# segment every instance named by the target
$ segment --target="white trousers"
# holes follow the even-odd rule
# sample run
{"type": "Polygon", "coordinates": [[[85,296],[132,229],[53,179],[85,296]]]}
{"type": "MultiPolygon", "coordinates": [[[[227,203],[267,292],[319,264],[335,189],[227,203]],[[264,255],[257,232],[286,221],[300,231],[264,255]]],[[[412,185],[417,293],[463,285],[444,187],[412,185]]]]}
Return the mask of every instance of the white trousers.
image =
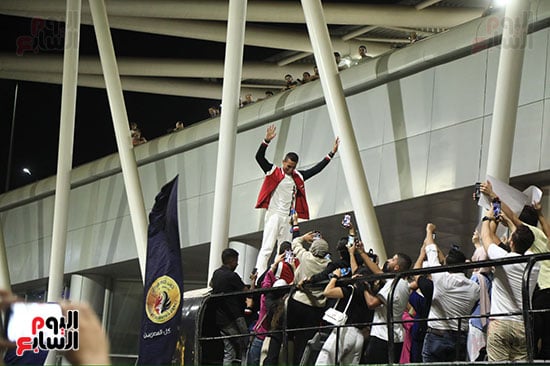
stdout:
{"type": "MultiPolygon", "coordinates": [[[[346,327],[344,328],[340,328],[339,343],[339,354],[338,361],[340,365],[355,365],[359,364],[364,341],[362,331],[355,327],[346,327]]],[[[323,346],[316,361],[315,365],[335,365],[336,345],[336,329],[333,329],[323,346]]]]}
{"type": "Polygon", "coordinates": [[[267,268],[269,259],[273,251],[276,242],[281,243],[284,241],[292,242],[292,234],[290,231],[291,227],[290,222],[290,216],[284,216],[267,210],[265,217],[265,219],[262,242],[261,248],[258,254],[256,265],[258,275],[261,275],[267,268]]]}

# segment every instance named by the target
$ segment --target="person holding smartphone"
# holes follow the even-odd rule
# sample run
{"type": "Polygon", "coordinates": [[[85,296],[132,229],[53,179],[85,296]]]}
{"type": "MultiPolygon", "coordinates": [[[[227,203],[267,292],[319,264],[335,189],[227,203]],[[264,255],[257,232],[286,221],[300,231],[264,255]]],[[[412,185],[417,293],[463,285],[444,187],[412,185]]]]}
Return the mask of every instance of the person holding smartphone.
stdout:
{"type": "MultiPolygon", "coordinates": [[[[63,315],[67,316],[68,311],[73,310],[78,311],[78,339],[79,349],[67,351],[63,353],[64,357],[73,365],[107,365],[111,364],[109,353],[110,348],[108,339],[102,327],[98,317],[89,305],[85,303],[75,303],[63,302],[59,304],[63,315]]],[[[12,304],[20,301],[22,301],[9,291],[0,289],[0,308],[3,312],[8,310],[12,304]]],[[[8,349],[8,351],[14,350],[15,344],[2,337],[6,334],[3,331],[0,340],[0,348],[8,349]]],[[[8,324],[2,324],[7,328],[8,324]]],[[[9,359],[4,360],[9,361],[9,359]]]]}

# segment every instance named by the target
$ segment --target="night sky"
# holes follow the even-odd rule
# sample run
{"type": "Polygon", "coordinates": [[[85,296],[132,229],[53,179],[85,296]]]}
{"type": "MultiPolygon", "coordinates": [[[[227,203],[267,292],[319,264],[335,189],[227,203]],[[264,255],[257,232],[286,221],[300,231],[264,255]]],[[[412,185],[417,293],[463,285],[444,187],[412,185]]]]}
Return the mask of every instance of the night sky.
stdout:
{"type": "MultiPolygon", "coordinates": [[[[61,85],[29,82],[19,82],[19,87],[15,117],[14,137],[12,143],[12,160],[10,180],[10,189],[56,174],[60,111],[61,105],[61,85]],[[32,178],[21,171],[25,166],[33,173],[32,178]]],[[[220,100],[213,100],[131,92],[124,92],[125,100],[129,121],[138,123],[143,135],[149,140],[163,135],[174,126],[176,121],[181,120],[187,125],[208,118],[208,107],[219,104],[220,100]]],[[[102,89],[79,87],[77,93],[77,102],[73,166],[77,166],[110,154],[117,150],[106,91],[102,89]]],[[[225,44],[112,29],[112,34],[116,55],[158,58],[219,59],[225,52],[225,44]]],[[[5,192],[15,87],[17,81],[0,79],[0,192],[5,192]]],[[[0,53],[16,53],[18,39],[31,35],[31,19],[0,15],[0,29],[2,36],[0,43],[0,53]]],[[[93,26],[81,25],[80,55],[98,55],[93,26]]],[[[246,57],[261,59],[273,54],[274,50],[246,47],[245,52],[246,57]]],[[[62,39],[58,39],[50,49],[44,46],[38,47],[38,53],[62,55],[62,39]]],[[[47,25],[48,33],[60,38],[63,33],[63,24],[48,21],[47,25]]]]}

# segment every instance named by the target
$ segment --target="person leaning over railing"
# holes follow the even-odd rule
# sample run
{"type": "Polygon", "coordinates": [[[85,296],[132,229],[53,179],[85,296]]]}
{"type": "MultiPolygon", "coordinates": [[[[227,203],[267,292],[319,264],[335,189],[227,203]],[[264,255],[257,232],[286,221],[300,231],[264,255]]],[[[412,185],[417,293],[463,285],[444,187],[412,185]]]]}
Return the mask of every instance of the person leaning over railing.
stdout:
{"type": "MultiPolygon", "coordinates": [[[[368,308],[374,310],[373,322],[381,325],[372,325],[368,344],[366,350],[366,361],[369,363],[386,363],[389,361],[388,352],[388,328],[386,324],[380,324],[388,322],[387,315],[387,305],[389,293],[394,279],[387,279],[383,287],[376,293],[372,292],[372,289],[367,286],[367,291],[364,292],[366,301],[368,308]]],[[[411,267],[412,261],[409,256],[403,253],[397,253],[386,261],[384,265],[384,271],[378,267],[364,250],[363,246],[360,245],[355,248],[360,254],[366,266],[375,274],[386,272],[400,272],[407,271],[411,267]]],[[[409,289],[408,282],[400,278],[394,292],[393,301],[393,319],[400,319],[403,312],[407,306],[409,295],[409,289]]],[[[404,339],[404,332],[402,323],[398,323],[393,325],[394,343],[394,360],[399,360],[404,339]]]]}
{"type": "MultiPolygon", "coordinates": [[[[226,298],[217,297],[212,301],[216,311],[216,324],[222,336],[233,336],[241,334],[248,334],[248,330],[246,322],[244,318],[245,300],[245,296],[229,296],[226,298]]],[[[238,265],[239,253],[235,250],[231,248],[227,248],[222,251],[221,256],[223,265],[214,271],[210,283],[213,294],[224,293],[229,293],[248,290],[241,278],[235,271],[238,265]]],[[[224,348],[223,365],[231,365],[240,355],[242,364],[244,364],[244,354],[248,345],[248,337],[241,337],[239,338],[229,338],[223,339],[224,348]]],[[[255,276],[252,282],[252,289],[254,288],[255,276]]]]}
{"type": "MultiPolygon", "coordinates": [[[[326,299],[323,294],[322,288],[318,289],[309,289],[301,286],[300,289],[293,293],[288,302],[288,328],[292,328],[313,327],[318,326],[323,315],[326,299]]],[[[292,244],[292,248],[295,255],[299,260],[300,264],[295,273],[295,283],[298,284],[312,275],[321,272],[331,260],[326,256],[329,252],[329,245],[323,238],[314,239],[316,233],[310,232],[293,240],[292,244]],[[304,242],[311,243],[309,250],[303,247],[304,242]]],[[[294,338],[294,350],[293,361],[295,365],[299,364],[306,346],[308,340],[312,338],[316,333],[315,329],[289,333],[290,338],[294,338]]]]}
{"type": "MultiPolygon", "coordinates": [[[[510,231],[514,231],[513,226],[525,225],[530,229],[534,236],[534,240],[529,250],[535,254],[548,253],[550,250],[547,236],[550,231],[550,227],[542,213],[542,207],[540,203],[534,202],[532,207],[528,205],[524,206],[519,216],[513,212],[506,202],[502,201],[493,190],[491,183],[488,181],[481,184],[480,188],[481,192],[489,196],[490,200],[500,200],[502,211],[509,220],[510,224],[510,231]],[[542,230],[537,227],[538,221],[541,224],[542,230]]],[[[540,312],[534,314],[534,342],[538,349],[535,353],[537,359],[550,359],[550,312],[540,312]]],[[[540,261],[540,269],[532,300],[532,306],[534,310],[541,310],[548,309],[550,305],[550,260],[540,261]]]]}
{"type": "MultiPolygon", "coordinates": [[[[415,321],[411,328],[410,362],[417,363],[422,363],[422,350],[428,326],[427,320],[418,320],[428,318],[433,296],[434,286],[430,274],[414,275],[414,281],[409,284],[411,291],[409,298],[409,303],[414,309],[415,313],[414,317],[415,321]]],[[[426,259],[425,242],[421,248],[416,261],[413,266],[413,269],[419,269],[423,267],[423,264],[426,259]]]]}
{"type": "MultiPolygon", "coordinates": [[[[315,365],[332,365],[336,364],[336,340],[339,339],[338,346],[338,360],[340,365],[355,365],[359,364],[363,347],[364,338],[361,326],[347,326],[339,329],[339,334],[337,338],[337,328],[333,329],[323,346],[316,361],[315,365]]],[[[345,312],[348,317],[345,324],[359,324],[367,322],[365,309],[367,305],[365,301],[365,283],[360,281],[346,286],[337,286],[337,280],[343,275],[338,267],[333,272],[330,280],[324,290],[324,295],[328,298],[338,299],[338,304],[335,308],[341,312],[345,312]]],[[[371,274],[367,267],[361,267],[352,278],[357,278],[371,274]]]]}
{"type": "MultiPolygon", "coordinates": [[[[487,342],[487,350],[489,361],[514,361],[527,360],[528,356],[523,315],[507,315],[498,317],[492,316],[489,324],[487,342]]],[[[491,315],[514,312],[522,312],[523,307],[522,286],[522,278],[527,263],[518,263],[496,267],[492,289],[491,300],[491,315]]],[[[532,254],[529,250],[534,240],[534,235],[530,228],[524,225],[517,226],[511,235],[510,244],[511,252],[509,253],[496,244],[499,240],[496,231],[499,218],[493,216],[493,211],[489,210],[483,218],[481,234],[482,241],[490,259],[494,259],[532,254]]],[[[533,267],[529,281],[529,298],[532,295],[538,275],[539,267],[538,263],[533,267]]]]}
{"type": "MultiPolygon", "coordinates": [[[[434,289],[432,302],[428,318],[454,318],[450,320],[438,320],[430,321],[423,347],[422,354],[423,362],[443,362],[466,361],[466,339],[468,327],[468,321],[459,322],[457,317],[470,315],[475,304],[479,299],[479,285],[467,278],[462,270],[432,273],[432,278],[434,289]]],[[[466,261],[465,255],[454,246],[441,264],[434,237],[436,226],[430,222],[426,226],[425,249],[429,267],[462,264],[466,261]]]]}

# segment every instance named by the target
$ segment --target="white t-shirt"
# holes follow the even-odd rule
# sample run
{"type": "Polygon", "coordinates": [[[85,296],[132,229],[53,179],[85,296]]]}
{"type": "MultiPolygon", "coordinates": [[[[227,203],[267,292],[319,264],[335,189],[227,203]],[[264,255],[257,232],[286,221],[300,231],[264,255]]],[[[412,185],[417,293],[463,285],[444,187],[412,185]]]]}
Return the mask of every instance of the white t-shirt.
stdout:
{"type": "MultiPolygon", "coordinates": [[[[535,226],[533,226],[523,223],[525,226],[529,227],[534,235],[534,241],[532,245],[529,249],[532,253],[536,254],[547,253],[550,251],[548,245],[548,239],[542,230],[535,226]]],[[[541,289],[546,289],[550,288],[550,260],[543,261],[539,261],[540,264],[540,268],[538,280],[538,284],[541,289]]]]}
{"type": "MultiPolygon", "coordinates": [[[[475,304],[479,299],[479,285],[469,279],[462,273],[439,272],[432,274],[432,279],[434,286],[433,298],[429,314],[429,318],[441,318],[467,316],[471,314],[475,304]]],[[[443,320],[431,321],[428,323],[429,327],[441,330],[458,330],[458,318],[451,320],[443,320]]],[[[429,267],[440,266],[439,260],[437,256],[437,248],[435,244],[426,245],[426,251],[429,267]]],[[[461,322],[461,330],[465,332],[468,328],[468,320],[464,318],[461,322]]]]}
{"type": "MultiPolygon", "coordinates": [[[[295,183],[292,176],[286,175],[284,177],[278,185],[273,192],[271,197],[268,209],[269,211],[274,212],[278,215],[283,216],[289,216],[291,204],[292,204],[293,194],[295,183]]],[[[274,167],[274,169],[281,169],[278,167],[274,167]]]]}
{"type": "MultiPolygon", "coordinates": [[[[394,291],[393,304],[393,320],[401,320],[402,314],[406,307],[409,297],[409,287],[407,281],[400,279],[394,291]]],[[[385,285],[380,290],[377,295],[382,301],[381,305],[374,309],[373,323],[387,323],[387,310],[386,306],[389,293],[392,285],[393,279],[388,279],[385,285]]],[[[387,324],[382,325],[374,325],[372,326],[370,335],[386,341],[388,340],[387,324]]],[[[394,342],[399,343],[404,342],[404,330],[402,324],[394,324],[394,342]]]]}
{"type": "MultiPolygon", "coordinates": [[[[495,273],[492,287],[491,306],[491,314],[498,314],[512,312],[522,312],[522,279],[526,263],[517,263],[503,266],[495,266],[495,273]]],[[[513,252],[510,253],[493,243],[488,246],[488,255],[490,259],[496,259],[506,257],[516,257],[521,255],[513,252]]],[[[537,262],[533,267],[529,281],[529,297],[532,296],[538,276],[540,266],[537,262]]],[[[492,319],[501,320],[523,321],[522,315],[509,316],[495,317],[492,319]]],[[[525,255],[534,254],[528,250],[525,255]]]]}

